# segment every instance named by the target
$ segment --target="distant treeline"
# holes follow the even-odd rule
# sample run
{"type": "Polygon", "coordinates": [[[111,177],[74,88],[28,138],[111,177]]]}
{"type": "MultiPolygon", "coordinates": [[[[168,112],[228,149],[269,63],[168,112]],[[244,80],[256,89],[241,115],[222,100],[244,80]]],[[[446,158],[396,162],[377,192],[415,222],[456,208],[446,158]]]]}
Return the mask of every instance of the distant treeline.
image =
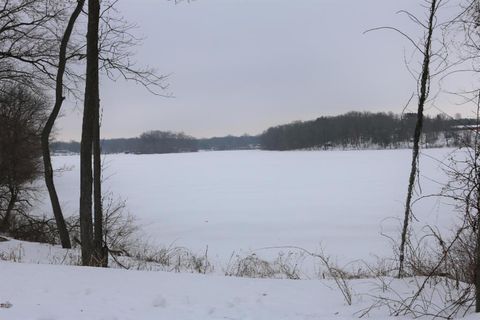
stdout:
{"type": "Polygon", "coordinates": [[[200,150],[237,150],[256,149],[260,147],[260,141],[259,136],[242,135],[244,136],[235,136],[217,137],[202,139],[198,139],[198,146],[200,150]]]}
{"type": "MultiPolygon", "coordinates": [[[[389,148],[396,148],[404,146],[412,139],[416,120],[416,114],[408,113],[400,116],[390,113],[350,112],[343,115],[328,117],[321,117],[313,121],[295,122],[270,128],[260,136],[261,148],[267,150],[287,150],[321,148],[325,149],[332,148],[366,148],[370,147],[389,148]]],[[[459,128],[463,126],[476,124],[474,119],[454,119],[440,115],[433,117],[425,116],[422,143],[429,145],[457,145],[461,136],[459,128]]]]}
{"type": "MultiPolygon", "coordinates": [[[[254,149],[277,150],[316,149],[341,148],[367,148],[371,147],[386,148],[396,148],[406,146],[412,138],[417,114],[411,113],[397,115],[390,113],[350,112],[339,116],[321,117],[311,121],[299,121],[288,124],[271,127],[258,136],[232,136],[198,139],[183,133],[175,133],[168,131],[152,131],[146,132],[136,138],[106,139],[101,141],[102,153],[127,153],[144,154],[167,153],[194,152],[201,150],[237,150],[254,149]]],[[[472,119],[454,119],[439,115],[434,117],[426,116],[424,120],[423,143],[427,145],[451,146],[459,144],[460,139],[466,138],[461,133],[462,126],[475,125],[476,121],[472,119]]],[[[80,143],[74,141],[70,142],[54,142],[51,147],[54,152],[67,152],[78,153],[80,149],[80,143]]]]}
{"type": "MultiPolygon", "coordinates": [[[[135,138],[105,139],[101,141],[102,152],[107,154],[118,153],[153,154],[191,152],[196,152],[200,150],[232,150],[253,149],[259,147],[259,137],[246,135],[238,137],[234,136],[218,137],[202,139],[197,139],[183,133],[175,133],[168,131],[148,131],[135,138]]],[[[80,149],[80,143],[75,141],[69,142],[52,142],[52,148],[53,152],[60,153],[79,153],[80,149]]]]}

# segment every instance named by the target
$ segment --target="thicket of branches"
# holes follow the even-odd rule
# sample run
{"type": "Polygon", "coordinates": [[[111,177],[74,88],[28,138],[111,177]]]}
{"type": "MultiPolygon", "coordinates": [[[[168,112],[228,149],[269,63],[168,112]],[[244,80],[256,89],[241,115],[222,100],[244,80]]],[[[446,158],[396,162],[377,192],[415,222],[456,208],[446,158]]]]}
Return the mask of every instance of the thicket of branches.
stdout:
{"type": "Polygon", "coordinates": [[[0,231],[9,231],[14,224],[15,220],[27,215],[37,190],[35,183],[42,173],[41,158],[41,150],[39,136],[45,120],[48,108],[45,96],[40,96],[25,87],[6,84],[0,89],[0,231]]]}

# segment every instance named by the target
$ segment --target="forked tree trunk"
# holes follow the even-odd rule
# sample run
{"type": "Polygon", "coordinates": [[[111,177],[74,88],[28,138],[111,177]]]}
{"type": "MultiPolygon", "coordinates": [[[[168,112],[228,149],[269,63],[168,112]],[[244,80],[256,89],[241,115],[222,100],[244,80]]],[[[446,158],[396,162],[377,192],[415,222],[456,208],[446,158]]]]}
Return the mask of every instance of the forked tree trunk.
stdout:
{"type": "Polygon", "coordinates": [[[95,132],[96,120],[96,112],[99,102],[99,61],[98,63],[99,56],[98,39],[99,25],[100,5],[99,0],[88,0],[88,7],[87,55],[86,82],[81,144],[80,167],[81,180],[80,183],[80,222],[82,249],[82,264],[86,266],[93,266],[97,265],[95,257],[95,250],[93,234],[92,209],[92,151],[95,132]]]}
{"type": "Polygon", "coordinates": [[[399,268],[398,277],[402,277],[404,273],[405,248],[407,241],[409,225],[411,218],[411,204],[418,166],[419,147],[423,124],[424,115],[423,115],[425,103],[428,97],[429,92],[430,68],[432,41],[437,5],[437,0],[431,0],[431,4],[428,25],[428,32],[424,47],[424,56],[420,81],[420,90],[418,104],[417,119],[414,134],[414,142],[412,156],[411,168],[407,193],[403,225],[401,237],[401,242],[399,252],[399,268]]]}
{"type": "Polygon", "coordinates": [[[71,248],[71,244],[67,228],[59,201],[54,183],[53,174],[49,144],[50,135],[63,103],[63,81],[67,60],[67,47],[76,21],[81,12],[85,2],[85,0],[78,0],[75,8],[69,20],[60,44],[58,67],[56,78],[55,103],[47,121],[42,131],[41,137],[41,141],[43,157],[45,182],[47,187],[61,243],[63,248],[71,248]]]}

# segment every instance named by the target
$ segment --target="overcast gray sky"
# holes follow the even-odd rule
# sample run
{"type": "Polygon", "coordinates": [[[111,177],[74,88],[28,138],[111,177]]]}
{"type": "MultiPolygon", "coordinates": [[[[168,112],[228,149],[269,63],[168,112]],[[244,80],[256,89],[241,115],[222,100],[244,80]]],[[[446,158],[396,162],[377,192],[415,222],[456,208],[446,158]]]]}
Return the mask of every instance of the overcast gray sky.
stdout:
{"type": "MultiPolygon", "coordinates": [[[[416,85],[404,66],[404,53],[411,51],[408,43],[394,33],[385,31],[363,34],[369,28],[386,25],[397,26],[415,36],[420,36],[419,29],[403,16],[396,14],[399,9],[408,9],[423,16],[420,0],[198,0],[177,5],[167,0],[120,0],[119,8],[126,19],[138,24],[138,34],[144,37],[143,45],[137,48],[138,63],[154,67],[163,74],[169,74],[169,91],[175,98],[164,98],[152,95],[133,83],[103,81],[101,90],[103,113],[102,133],[105,138],[137,136],[146,130],[167,130],[180,131],[199,137],[220,136],[230,134],[256,134],[273,125],[299,120],[308,120],[324,115],[335,115],[350,111],[391,111],[400,113],[416,85]]],[[[69,103],[58,126],[58,138],[62,140],[80,139],[81,109],[69,103]]],[[[448,112],[462,111],[447,98],[437,100],[437,106],[448,112]]]]}

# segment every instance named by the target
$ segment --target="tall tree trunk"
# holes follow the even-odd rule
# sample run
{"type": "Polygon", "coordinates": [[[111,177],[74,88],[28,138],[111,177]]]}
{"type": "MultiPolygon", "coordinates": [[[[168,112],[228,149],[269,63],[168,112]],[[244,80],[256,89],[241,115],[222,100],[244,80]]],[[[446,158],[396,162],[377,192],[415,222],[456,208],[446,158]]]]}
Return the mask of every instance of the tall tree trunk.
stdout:
{"type": "MultiPolygon", "coordinates": [[[[480,155],[480,147],[479,134],[478,130],[475,130],[473,146],[474,146],[475,153],[473,165],[473,169],[475,173],[474,187],[476,192],[476,216],[475,223],[472,227],[472,231],[476,236],[475,242],[474,263],[474,280],[473,278],[475,289],[475,312],[478,313],[480,312],[480,169],[479,165],[480,155]]],[[[478,91],[477,102],[476,125],[477,129],[480,125],[480,90],[478,91]]]]}
{"type": "Polygon", "coordinates": [[[99,101],[99,75],[98,60],[99,56],[98,39],[99,23],[100,5],[99,0],[88,0],[88,7],[87,55],[86,82],[82,132],[80,173],[81,175],[80,188],[80,222],[82,249],[82,264],[86,266],[96,265],[94,251],[95,251],[93,235],[92,210],[92,151],[95,132],[96,120],[95,114],[99,101]]]}
{"type": "Polygon", "coordinates": [[[60,47],[57,73],[56,78],[55,103],[50,115],[42,131],[41,138],[44,168],[44,173],[45,181],[51,202],[52,208],[54,215],[61,242],[63,248],[71,248],[71,244],[68,231],[66,225],[54,183],[53,174],[49,144],[50,135],[61,108],[64,100],[63,93],[63,81],[67,60],[67,47],[76,21],[84,6],[85,0],[78,0],[75,8],[70,18],[61,41],[60,47]]]}
{"type": "Polygon", "coordinates": [[[420,81],[420,90],[418,104],[417,119],[414,134],[414,142],[412,156],[411,169],[409,179],[402,232],[401,237],[401,242],[399,252],[399,268],[398,277],[402,277],[404,273],[405,248],[408,235],[409,222],[411,218],[411,204],[418,167],[418,161],[420,140],[423,127],[423,123],[424,115],[423,115],[425,103],[428,97],[429,92],[430,68],[432,41],[437,5],[437,0],[431,0],[431,4],[428,25],[428,32],[424,47],[423,57],[424,56],[420,81]]]}

